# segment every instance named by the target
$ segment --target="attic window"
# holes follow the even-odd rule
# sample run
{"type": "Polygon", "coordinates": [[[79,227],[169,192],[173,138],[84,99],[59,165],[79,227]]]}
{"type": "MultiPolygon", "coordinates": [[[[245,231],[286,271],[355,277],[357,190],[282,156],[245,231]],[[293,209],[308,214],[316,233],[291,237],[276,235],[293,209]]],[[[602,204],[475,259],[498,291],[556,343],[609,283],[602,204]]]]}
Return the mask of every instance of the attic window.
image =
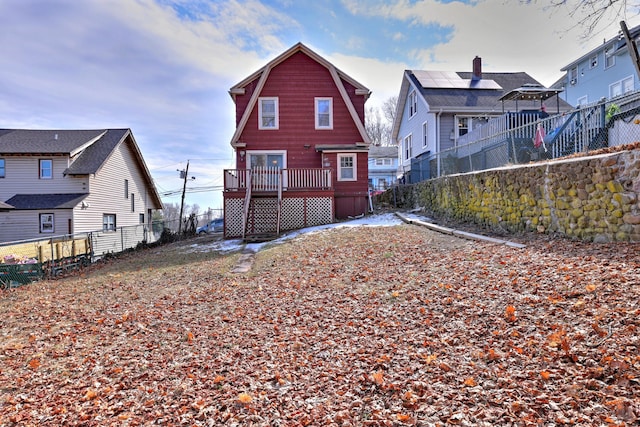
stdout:
{"type": "Polygon", "coordinates": [[[259,118],[258,129],[278,129],[279,125],[278,114],[278,97],[263,97],[259,98],[258,107],[258,114],[259,118]]]}
{"type": "Polygon", "coordinates": [[[598,57],[599,56],[595,55],[590,58],[590,68],[594,68],[597,67],[598,63],[598,57]]]}
{"type": "Polygon", "coordinates": [[[333,129],[333,119],[332,98],[315,98],[315,129],[333,129]]]}
{"type": "Polygon", "coordinates": [[[415,91],[412,91],[409,95],[409,117],[410,117],[414,116],[417,112],[417,96],[415,91]]]}

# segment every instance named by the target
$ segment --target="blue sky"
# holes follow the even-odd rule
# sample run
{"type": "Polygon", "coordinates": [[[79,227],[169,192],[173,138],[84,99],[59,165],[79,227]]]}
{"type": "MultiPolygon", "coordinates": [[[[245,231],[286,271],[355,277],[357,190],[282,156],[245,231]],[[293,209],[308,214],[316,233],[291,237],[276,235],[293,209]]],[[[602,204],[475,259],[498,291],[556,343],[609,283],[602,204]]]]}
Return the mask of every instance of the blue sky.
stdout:
{"type": "Polygon", "coordinates": [[[486,1],[383,0],[81,0],[0,0],[0,128],[50,129],[131,128],[164,202],[179,203],[182,184],[177,171],[189,164],[189,175],[197,177],[187,185],[186,204],[198,204],[201,209],[222,207],[222,169],[234,167],[229,142],[235,129],[234,106],[227,90],[297,42],[302,42],[373,91],[367,106],[377,106],[398,92],[404,69],[471,71],[472,59],[477,55],[483,58],[483,70],[497,72],[525,71],[547,86],[562,76],[560,69],[598,44],[618,34],[620,20],[626,19],[629,27],[640,24],[637,8],[625,16],[609,15],[589,38],[583,38],[584,28],[574,28],[579,15],[569,16],[570,7],[550,8],[547,1],[490,0],[486,1]]]}

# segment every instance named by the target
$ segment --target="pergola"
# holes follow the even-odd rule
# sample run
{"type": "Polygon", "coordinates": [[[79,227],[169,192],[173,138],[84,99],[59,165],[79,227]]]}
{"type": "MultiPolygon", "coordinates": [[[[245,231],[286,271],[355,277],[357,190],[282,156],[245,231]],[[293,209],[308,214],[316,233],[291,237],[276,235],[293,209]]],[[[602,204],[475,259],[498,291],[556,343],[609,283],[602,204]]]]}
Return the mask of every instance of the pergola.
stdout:
{"type": "Polygon", "coordinates": [[[518,101],[534,101],[539,100],[541,108],[543,102],[556,95],[557,113],[559,113],[559,98],[557,95],[563,91],[563,89],[558,89],[546,88],[538,84],[526,84],[518,88],[511,90],[500,98],[499,98],[502,103],[502,109],[504,114],[504,101],[516,101],[516,110],[518,110],[518,101]]]}

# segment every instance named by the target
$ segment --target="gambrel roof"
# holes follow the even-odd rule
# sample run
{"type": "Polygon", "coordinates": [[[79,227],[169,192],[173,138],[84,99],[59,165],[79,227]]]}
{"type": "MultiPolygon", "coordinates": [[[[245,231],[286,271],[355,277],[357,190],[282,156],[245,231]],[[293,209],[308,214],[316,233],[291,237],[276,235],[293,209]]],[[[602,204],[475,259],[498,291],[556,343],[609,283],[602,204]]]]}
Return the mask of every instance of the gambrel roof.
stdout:
{"type": "Polygon", "coordinates": [[[235,146],[239,139],[257,102],[259,96],[269,76],[270,71],[279,64],[283,62],[296,53],[301,52],[328,69],[339,92],[349,112],[361,135],[362,139],[366,144],[370,143],[364,124],[360,119],[352,102],[342,82],[344,80],[356,88],[356,94],[364,96],[365,100],[369,97],[371,92],[364,86],[337,68],[328,61],[313,51],[303,44],[299,42],[255,72],[232,87],[229,91],[230,95],[235,102],[236,95],[245,93],[245,87],[257,80],[257,87],[256,87],[231,140],[231,145],[235,146]]]}
{"type": "MultiPolygon", "coordinates": [[[[68,156],[72,161],[68,168],[64,171],[64,175],[89,175],[98,173],[102,167],[117,147],[123,143],[128,143],[134,154],[134,158],[149,189],[149,195],[156,206],[163,206],[160,197],[154,185],[153,180],[130,129],[65,130],[35,130],[13,129],[0,129],[0,156],[68,156]]],[[[30,202],[21,199],[27,206],[30,202]]],[[[10,205],[15,206],[14,204],[7,201],[10,205]]]]}

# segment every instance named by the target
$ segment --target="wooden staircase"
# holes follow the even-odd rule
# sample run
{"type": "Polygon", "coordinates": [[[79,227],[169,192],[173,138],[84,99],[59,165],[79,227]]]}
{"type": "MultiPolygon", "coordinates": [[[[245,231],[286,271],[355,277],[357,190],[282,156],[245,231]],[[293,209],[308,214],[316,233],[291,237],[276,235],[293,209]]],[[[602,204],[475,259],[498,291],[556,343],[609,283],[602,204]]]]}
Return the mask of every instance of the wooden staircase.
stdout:
{"type": "Polygon", "coordinates": [[[280,233],[281,205],[282,197],[282,170],[278,168],[271,168],[263,169],[257,168],[249,173],[244,205],[243,232],[243,240],[250,242],[258,242],[272,240],[278,237],[280,233]]]}
{"type": "Polygon", "coordinates": [[[249,201],[249,206],[246,218],[246,224],[244,238],[245,241],[257,242],[273,240],[278,237],[280,226],[280,202],[277,195],[267,194],[253,194],[249,201]]]}

